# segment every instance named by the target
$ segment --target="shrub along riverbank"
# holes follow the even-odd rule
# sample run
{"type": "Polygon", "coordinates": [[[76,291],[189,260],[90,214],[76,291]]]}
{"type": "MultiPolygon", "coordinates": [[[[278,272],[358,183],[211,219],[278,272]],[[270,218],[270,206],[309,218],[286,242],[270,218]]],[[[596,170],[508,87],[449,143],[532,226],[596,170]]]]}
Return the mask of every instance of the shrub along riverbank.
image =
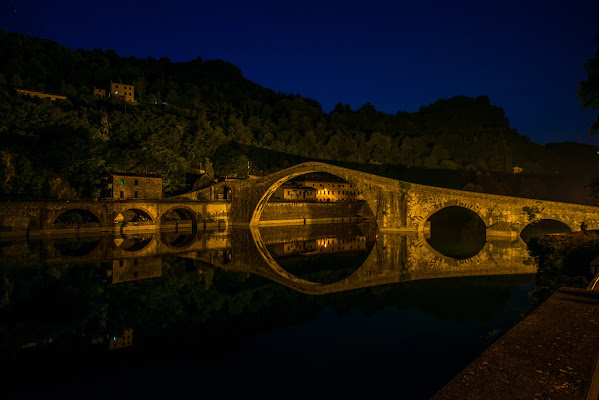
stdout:
{"type": "Polygon", "coordinates": [[[590,268],[590,264],[599,254],[599,231],[588,231],[584,232],[575,232],[564,234],[543,235],[531,239],[527,244],[529,252],[534,259],[538,267],[536,287],[531,293],[532,299],[531,310],[542,303],[557,290],[563,286],[582,288],[586,288],[593,278],[590,268]]]}

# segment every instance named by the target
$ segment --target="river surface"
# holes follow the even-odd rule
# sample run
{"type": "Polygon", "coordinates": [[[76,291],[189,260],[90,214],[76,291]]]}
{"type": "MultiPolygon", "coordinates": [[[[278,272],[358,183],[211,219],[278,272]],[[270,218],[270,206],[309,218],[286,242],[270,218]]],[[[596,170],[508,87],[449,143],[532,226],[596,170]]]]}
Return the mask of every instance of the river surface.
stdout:
{"type": "Polygon", "coordinates": [[[488,238],[466,255],[464,243],[453,258],[447,246],[436,249],[439,238],[430,239],[423,234],[382,233],[366,223],[204,231],[177,231],[96,236],[52,237],[0,241],[0,340],[2,363],[0,397],[27,399],[183,398],[337,399],[391,396],[408,399],[428,399],[478,357],[492,341],[519,322],[530,305],[529,293],[535,286],[535,269],[520,239],[488,238]]]}

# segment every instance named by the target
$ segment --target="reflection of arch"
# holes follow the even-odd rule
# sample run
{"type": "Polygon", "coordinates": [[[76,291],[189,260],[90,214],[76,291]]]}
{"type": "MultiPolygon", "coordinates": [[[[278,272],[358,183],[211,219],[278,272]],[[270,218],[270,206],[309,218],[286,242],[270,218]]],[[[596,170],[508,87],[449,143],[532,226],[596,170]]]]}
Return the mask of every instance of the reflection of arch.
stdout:
{"type": "Polygon", "coordinates": [[[90,240],[84,241],[78,240],[74,241],[63,241],[55,242],[53,245],[62,255],[70,257],[82,257],[88,255],[98,247],[100,240],[90,240]]]}
{"type": "Polygon", "coordinates": [[[263,240],[258,228],[250,228],[251,237],[259,253],[272,271],[280,278],[284,278],[284,281],[279,280],[275,280],[301,292],[313,294],[319,294],[331,292],[335,287],[342,286],[346,282],[350,281],[358,275],[361,268],[365,265],[376,262],[377,254],[374,250],[375,246],[372,247],[367,258],[361,266],[355,270],[352,274],[337,282],[324,284],[310,281],[304,279],[296,276],[290,273],[279,265],[277,261],[274,259],[263,240]]]}
{"type": "Polygon", "coordinates": [[[117,214],[114,218],[115,223],[140,222],[152,222],[153,218],[151,216],[148,211],[138,208],[133,208],[124,210],[117,214]]]}
{"type": "Polygon", "coordinates": [[[195,226],[196,220],[194,211],[187,207],[177,206],[170,209],[163,214],[160,221],[173,221],[190,220],[195,226]]]}
{"type": "Polygon", "coordinates": [[[164,232],[160,234],[161,242],[168,246],[173,248],[182,249],[189,246],[195,242],[195,233],[180,234],[176,232],[164,232]]]}
{"type": "Polygon", "coordinates": [[[567,224],[561,221],[556,220],[547,218],[549,219],[542,219],[538,221],[532,222],[523,227],[523,229],[519,232],[519,236],[525,243],[531,238],[538,235],[545,234],[558,233],[573,232],[572,228],[567,224]]]}
{"type": "Polygon", "coordinates": [[[463,207],[459,205],[450,205],[440,209],[436,212],[430,215],[426,221],[430,223],[430,238],[426,238],[426,242],[437,252],[452,259],[469,259],[477,255],[484,247],[486,243],[486,224],[475,211],[469,208],[463,207]]]}
{"type": "MultiPolygon", "coordinates": [[[[529,274],[536,272],[536,267],[530,261],[524,242],[499,240],[488,242],[479,254],[469,259],[461,260],[454,260],[435,252],[424,240],[424,232],[420,232],[416,235],[408,235],[396,233],[379,233],[368,257],[354,273],[342,280],[332,283],[315,283],[293,275],[280,266],[270,254],[260,231],[252,227],[248,231],[249,239],[256,247],[251,250],[253,254],[249,260],[250,270],[266,278],[300,292],[313,295],[317,295],[414,280],[446,278],[484,275],[529,274]],[[492,254],[498,250],[497,258],[492,254]],[[516,242],[517,248],[511,245],[516,242]]],[[[244,263],[242,259],[239,266],[244,270],[244,263]]]]}
{"type": "Polygon", "coordinates": [[[429,253],[437,260],[442,260],[442,262],[453,267],[461,268],[462,267],[470,267],[474,263],[479,263],[479,257],[484,253],[489,251],[491,246],[489,242],[485,242],[484,246],[478,252],[478,253],[468,258],[454,258],[446,255],[440,252],[434,248],[424,236],[423,231],[418,234],[419,241],[423,244],[422,247],[425,251],[429,253]]]}
{"type": "Polygon", "coordinates": [[[364,185],[356,183],[358,178],[346,173],[344,174],[341,172],[351,171],[346,169],[325,164],[315,163],[310,163],[305,165],[301,165],[295,172],[288,172],[271,184],[262,195],[252,213],[249,225],[256,225],[259,221],[264,208],[277,189],[286,182],[296,177],[308,174],[321,172],[330,174],[344,180],[354,186],[356,189],[364,198],[368,207],[372,210],[372,206],[375,202],[371,196],[369,191],[365,190],[364,185]]]}
{"type": "Polygon", "coordinates": [[[230,200],[232,197],[232,189],[227,186],[223,186],[222,189],[222,195],[224,200],[230,200]]]}
{"type": "Polygon", "coordinates": [[[175,231],[178,232],[185,224],[189,227],[191,227],[191,232],[192,240],[195,235],[197,231],[197,219],[194,211],[187,207],[176,206],[170,209],[163,214],[161,218],[161,224],[166,222],[170,223],[174,222],[175,226],[175,231]]]}
{"type": "Polygon", "coordinates": [[[147,247],[153,240],[152,236],[142,236],[138,237],[127,237],[115,238],[114,242],[117,247],[123,250],[130,252],[136,252],[141,250],[147,247]]]}
{"type": "Polygon", "coordinates": [[[63,212],[54,219],[53,222],[55,224],[75,224],[96,223],[100,223],[99,219],[94,213],[87,209],[81,208],[74,208],[63,212]]]}

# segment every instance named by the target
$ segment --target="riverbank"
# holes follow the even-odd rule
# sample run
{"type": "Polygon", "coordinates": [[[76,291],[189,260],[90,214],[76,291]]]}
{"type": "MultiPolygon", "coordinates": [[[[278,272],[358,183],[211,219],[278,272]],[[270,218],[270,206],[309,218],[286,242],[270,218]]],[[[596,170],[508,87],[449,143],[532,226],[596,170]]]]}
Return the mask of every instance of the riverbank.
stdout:
{"type": "Polygon", "coordinates": [[[599,352],[599,293],[577,288],[563,287],[495,343],[430,400],[455,399],[550,399],[554,400],[589,399],[596,400],[599,393],[599,371],[597,367],[597,356],[599,352]]]}
{"type": "Polygon", "coordinates": [[[599,291],[588,290],[589,283],[596,279],[597,269],[590,264],[599,256],[599,231],[588,231],[546,235],[531,239],[528,243],[528,250],[538,267],[536,287],[531,293],[531,309],[525,319],[503,336],[431,399],[504,399],[508,398],[531,399],[579,399],[596,400],[599,395],[599,291]]]}
{"type": "Polygon", "coordinates": [[[530,240],[527,244],[529,254],[533,257],[538,268],[536,286],[531,295],[533,299],[531,306],[533,308],[543,303],[562,286],[587,289],[598,271],[591,270],[591,262],[599,256],[599,230],[583,232],[574,232],[539,236],[530,240]]]}

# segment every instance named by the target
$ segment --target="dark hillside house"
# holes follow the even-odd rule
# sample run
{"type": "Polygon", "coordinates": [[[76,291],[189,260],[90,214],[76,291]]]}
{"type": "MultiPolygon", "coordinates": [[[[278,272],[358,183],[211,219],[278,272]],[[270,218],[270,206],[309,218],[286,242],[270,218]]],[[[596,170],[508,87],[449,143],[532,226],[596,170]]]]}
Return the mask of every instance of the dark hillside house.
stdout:
{"type": "Polygon", "coordinates": [[[100,198],[119,200],[120,199],[157,199],[162,198],[162,177],[152,174],[141,174],[114,172],[110,172],[102,178],[102,186],[100,192],[100,198]]]}

